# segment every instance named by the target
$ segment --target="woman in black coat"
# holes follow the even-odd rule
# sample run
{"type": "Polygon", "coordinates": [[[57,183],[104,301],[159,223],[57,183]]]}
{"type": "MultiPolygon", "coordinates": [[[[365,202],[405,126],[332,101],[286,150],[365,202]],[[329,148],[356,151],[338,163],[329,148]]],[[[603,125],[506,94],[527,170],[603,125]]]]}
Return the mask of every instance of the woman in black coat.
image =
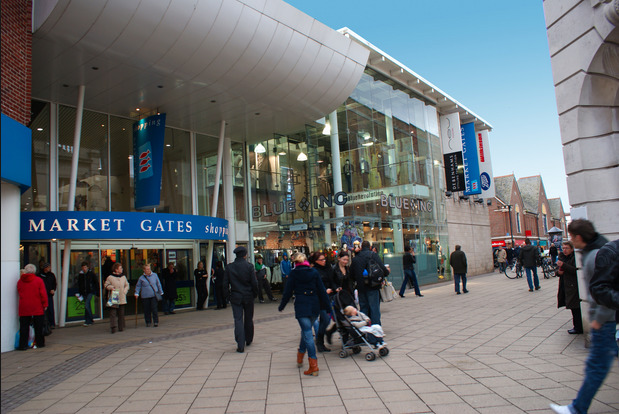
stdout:
{"type": "Polygon", "coordinates": [[[199,311],[204,310],[204,304],[208,296],[208,292],[207,285],[208,275],[206,269],[204,268],[204,264],[201,260],[199,263],[198,261],[198,267],[194,271],[194,275],[197,294],[196,309],[199,311]]]}
{"type": "Polygon", "coordinates": [[[288,279],[279,308],[280,313],[284,308],[294,293],[295,299],[294,305],[295,309],[295,316],[301,328],[301,338],[297,356],[297,362],[298,366],[302,366],[305,353],[308,352],[309,362],[309,369],[303,374],[317,376],[319,370],[317,364],[316,350],[313,339],[312,331],[312,327],[321,310],[331,311],[330,301],[319,273],[314,269],[310,267],[306,257],[303,253],[298,253],[294,259],[295,267],[291,272],[288,279]]]}
{"type": "Polygon", "coordinates": [[[571,310],[573,319],[573,328],[567,331],[571,334],[582,334],[583,330],[582,317],[580,305],[580,300],[576,270],[575,258],[573,245],[569,240],[562,243],[563,252],[559,256],[559,260],[557,261],[559,278],[559,285],[557,298],[558,300],[558,308],[565,306],[566,308],[571,310]]]}
{"type": "MultiPolygon", "coordinates": [[[[334,269],[328,264],[327,265],[326,256],[321,252],[314,252],[310,257],[310,265],[317,270],[326,289],[327,295],[332,295],[341,289],[335,281],[334,269]]],[[[330,352],[330,349],[326,347],[324,343],[325,335],[331,319],[330,314],[324,310],[321,309],[318,328],[316,331],[316,344],[318,352],[330,352]]]]}

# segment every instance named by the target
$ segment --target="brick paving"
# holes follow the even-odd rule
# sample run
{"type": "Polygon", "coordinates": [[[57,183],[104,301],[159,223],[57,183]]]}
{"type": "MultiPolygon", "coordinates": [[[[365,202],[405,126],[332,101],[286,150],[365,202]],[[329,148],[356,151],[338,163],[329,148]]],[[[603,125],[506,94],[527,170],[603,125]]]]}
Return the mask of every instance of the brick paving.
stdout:
{"type": "MultiPolygon", "coordinates": [[[[305,377],[294,361],[299,334],[291,303],[282,314],[277,312],[277,303],[256,304],[256,339],[243,355],[235,352],[231,310],[181,311],[175,315],[161,316],[159,328],[146,328],[141,317],[136,330],[134,319],[128,318],[126,331],[110,335],[107,320],[98,322],[92,327],[73,326],[55,330],[42,349],[2,353],[1,384],[2,412],[29,413],[322,413],[327,409],[331,413],[524,413],[549,412],[549,402],[567,403],[575,396],[583,376],[583,363],[587,354],[582,335],[568,335],[566,330],[571,328],[571,312],[556,308],[556,279],[542,280],[541,291],[530,293],[524,280],[510,280],[496,273],[469,278],[469,294],[456,295],[450,282],[423,287],[424,298],[417,298],[410,291],[405,298],[381,304],[383,325],[391,353],[387,357],[367,362],[361,354],[342,359],[334,352],[319,354],[320,376],[305,377]]],[[[619,413],[619,364],[615,364],[594,402],[589,413],[619,413]]]]}

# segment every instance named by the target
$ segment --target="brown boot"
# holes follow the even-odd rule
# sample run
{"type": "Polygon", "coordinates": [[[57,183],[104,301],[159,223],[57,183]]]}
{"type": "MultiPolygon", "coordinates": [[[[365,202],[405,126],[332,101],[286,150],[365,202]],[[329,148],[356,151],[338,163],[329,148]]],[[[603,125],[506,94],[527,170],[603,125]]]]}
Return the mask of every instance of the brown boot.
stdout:
{"type": "Polygon", "coordinates": [[[318,376],[319,372],[319,369],[317,363],[317,359],[312,358],[308,358],[309,360],[309,369],[306,371],[304,371],[304,375],[309,375],[318,376]]]}
{"type": "Polygon", "coordinates": [[[298,367],[302,367],[303,365],[303,364],[305,353],[297,352],[297,363],[298,367]]]}

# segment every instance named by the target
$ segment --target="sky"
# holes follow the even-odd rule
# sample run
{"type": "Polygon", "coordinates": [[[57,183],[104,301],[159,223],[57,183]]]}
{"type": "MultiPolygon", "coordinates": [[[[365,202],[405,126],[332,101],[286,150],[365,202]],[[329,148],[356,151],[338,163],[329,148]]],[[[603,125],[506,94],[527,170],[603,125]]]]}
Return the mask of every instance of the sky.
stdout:
{"type": "Polygon", "coordinates": [[[509,1],[487,0],[384,0],[380,2],[364,0],[284,0],[288,3],[333,29],[347,27],[445,92],[491,124],[493,129],[489,136],[494,177],[514,173],[517,179],[534,175],[541,175],[548,198],[561,197],[564,209],[569,212],[569,202],[557,111],[542,1],[538,0],[509,1]]]}

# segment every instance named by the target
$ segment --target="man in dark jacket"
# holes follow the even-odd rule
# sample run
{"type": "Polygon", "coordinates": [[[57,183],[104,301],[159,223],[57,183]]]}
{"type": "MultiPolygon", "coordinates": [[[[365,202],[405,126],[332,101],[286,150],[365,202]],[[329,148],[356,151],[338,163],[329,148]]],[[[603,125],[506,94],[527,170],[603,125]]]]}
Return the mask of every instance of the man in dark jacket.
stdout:
{"type": "Polygon", "coordinates": [[[163,309],[165,315],[171,314],[175,314],[174,310],[175,308],[175,302],[178,296],[177,291],[176,281],[178,276],[178,272],[175,268],[173,262],[169,262],[167,268],[162,271],[164,297],[163,300],[163,309]]]}
{"type": "Polygon", "coordinates": [[[404,295],[406,287],[407,281],[411,283],[413,286],[416,296],[423,297],[420,291],[416,275],[414,269],[414,264],[416,263],[416,259],[412,250],[410,246],[405,246],[403,258],[403,266],[404,276],[402,284],[399,292],[399,296],[403,298],[405,297],[404,295]]]}
{"type": "Polygon", "coordinates": [[[254,335],[253,315],[254,311],[254,299],[258,293],[258,286],[254,267],[246,260],[247,248],[240,246],[234,250],[236,257],[235,261],[229,264],[226,269],[224,275],[224,293],[229,300],[232,306],[235,328],[235,339],[237,343],[237,352],[244,353],[244,348],[252,343],[254,335]]]}
{"type": "Polygon", "coordinates": [[[571,310],[573,319],[573,328],[567,331],[570,334],[583,334],[583,327],[580,303],[580,298],[578,284],[574,250],[572,243],[566,240],[563,244],[563,251],[559,256],[558,262],[557,260],[559,280],[559,286],[557,298],[558,300],[558,308],[565,306],[566,308],[571,310]]]}
{"type": "Polygon", "coordinates": [[[619,311],[619,239],[610,242],[603,246],[598,252],[596,256],[594,273],[590,283],[590,288],[591,294],[596,302],[616,311],[619,311]]]}
{"type": "Polygon", "coordinates": [[[55,274],[51,270],[51,265],[48,263],[44,263],[41,268],[39,276],[43,281],[45,285],[48,297],[48,306],[46,312],[47,319],[49,323],[50,328],[55,328],[55,318],[53,297],[57,288],[57,280],[55,274]]]}
{"type": "Polygon", "coordinates": [[[529,291],[532,292],[535,286],[535,290],[539,290],[540,286],[539,279],[537,273],[537,266],[540,257],[538,248],[532,245],[530,240],[527,237],[525,240],[525,246],[521,248],[519,255],[519,259],[526,272],[527,282],[529,287],[529,291]],[[533,274],[533,280],[532,282],[531,274],[533,274]]]}
{"type": "Polygon", "coordinates": [[[81,270],[78,276],[78,286],[79,292],[84,301],[85,315],[85,319],[84,326],[89,326],[94,324],[93,313],[91,305],[92,298],[99,295],[99,286],[96,275],[94,273],[89,267],[89,263],[85,261],[81,265],[81,270]]]}
{"type": "Polygon", "coordinates": [[[373,324],[377,324],[381,325],[380,302],[380,292],[381,286],[372,287],[367,285],[363,273],[367,268],[371,258],[380,267],[385,277],[389,274],[389,270],[384,265],[378,254],[370,250],[370,243],[364,240],[361,245],[361,249],[354,257],[351,264],[351,273],[357,284],[357,288],[359,296],[359,302],[362,312],[366,314],[371,320],[373,324]]]}
{"type": "Polygon", "coordinates": [[[468,269],[467,266],[467,259],[465,253],[461,249],[461,245],[456,245],[454,252],[451,253],[450,258],[450,266],[453,268],[455,289],[456,294],[461,294],[460,289],[460,280],[462,280],[462,290],[465,294],[469,292],[466,288],[467,279],[466,274],[468,269]]]}

